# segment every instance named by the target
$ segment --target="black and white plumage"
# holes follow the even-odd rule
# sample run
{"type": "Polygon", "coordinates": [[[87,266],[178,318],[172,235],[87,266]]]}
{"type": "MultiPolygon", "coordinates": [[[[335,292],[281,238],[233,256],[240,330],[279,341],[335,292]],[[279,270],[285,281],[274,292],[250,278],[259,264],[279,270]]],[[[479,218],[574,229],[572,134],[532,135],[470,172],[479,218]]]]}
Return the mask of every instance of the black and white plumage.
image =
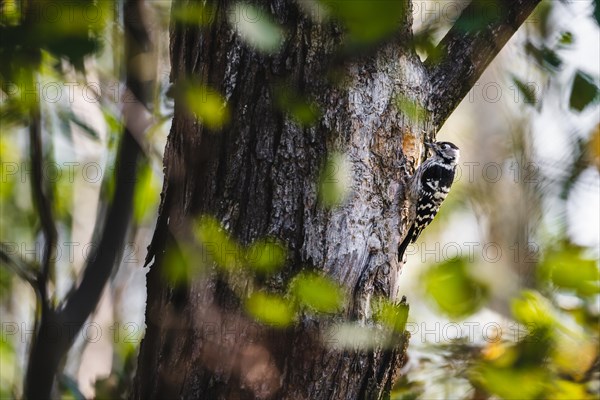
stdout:
{"type": "Polygon", "coordinates": [[[420,165],[411,180],[409,189],[410,191],[409,195],[416,207],[411,214],[414,215],[414,220],[404,240],[399,247],[398,252],[398,260],[402,261],[404,253],[409,243],[414,243],[424,229],[435,217],[442,203],[445,199],[449,192],[454,179],[457,164],[459,157],[459,148],[450,142],[436,142],[427,145],[433,152],[433,156],[429,158],[420,165]]]}

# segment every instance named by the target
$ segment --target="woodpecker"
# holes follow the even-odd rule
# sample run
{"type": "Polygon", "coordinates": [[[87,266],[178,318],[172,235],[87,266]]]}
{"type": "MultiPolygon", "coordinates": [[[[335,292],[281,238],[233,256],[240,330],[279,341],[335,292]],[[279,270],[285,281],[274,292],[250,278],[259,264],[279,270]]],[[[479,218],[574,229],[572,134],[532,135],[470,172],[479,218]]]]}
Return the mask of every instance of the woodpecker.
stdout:
{"type": "Polygon", "coordinates": [[[433,155],[420,165],[409,183],[409,194],[413,204],[413,211],[410,215],[415,218],[404,240],[398,248],[398,261],[402,261],[404,253],[409,243],[414,243],[424,229],[434,218],[449,192],[454,179],[457,164],[459,157],[459,148],[452,143],[448,142],[437,142],[433,143],[426,143],[427,147],[433,151],[433,155]]]}

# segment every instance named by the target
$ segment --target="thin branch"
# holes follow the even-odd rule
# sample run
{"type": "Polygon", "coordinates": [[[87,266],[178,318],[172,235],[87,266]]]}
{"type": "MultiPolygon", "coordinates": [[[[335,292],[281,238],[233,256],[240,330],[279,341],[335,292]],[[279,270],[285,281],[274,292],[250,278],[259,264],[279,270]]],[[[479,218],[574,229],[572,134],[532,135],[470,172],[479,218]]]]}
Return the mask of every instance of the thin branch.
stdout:
{"type": "Polygon", "coordinates": [[[14,272],[18,276],[23,280],[29,283],[36,292],[37,294],[39,290],[38,281],[35,269],[26,262],[16,255],[12,255],[6,252],[4,248],[0,245],[0,261],[14,272]]]}
{"type": "MultiPolygon", "coordinates": [[[[95,308],[105,285],[124,248],[127,231],[131,220],[138,163],[143,154],[137,138],[142,138],[144,134],[142,130],[148,127],[149,123],[135,124],[137,120],[144,119],[148,111],[148,105],[152,99],[153,80],[141,81],[133,69],[127,68],[126,87],[134,94],[136,107],[130,105],[124,108],[125,129],[117,160],[115,190],[113,200],[109,207],[102,229],[102,233],[97,248],[86,267],[80,284],[68,299],[60,313],[62,320],[76,327],[73,337],[87,318],[95,308]]],[[[124,12],[126,40],[126,60],[128,61],[142,53],[151,54],[152,44],[144,23],[143,8],[143,1],[130,0],[125,3],[124,12]]]]}
{"type": "Polygon", "coordinates": [[[40,104],[37,103],[31,106],[30,117],[31,121],[29,127],[30,151],[30,157],[32,165],[32,175],[31,186],[33,202],[40,219],[42,230],[44,237],[44,245],[43,256],[38,281],[42,306],[44,307],[49,304],[47,290],[47,285],[48,279],[55,257],[57,238],[57,233],[50,200],[44,186],[43,171],[43,155],[41,133],[41,119],[40,104]]]}
{"type": "Polygon", "coordinates": [[[473,0],[463,11],[453,26],[434,51],[435,59],[428,58],[425,64],[429,72],[430,86],[429,110],[434,113],[434,125],[437,130],[449,116],[472,87],[492,60],[533,11],[540,0],[511,0],[485,1],[473,0]]]}

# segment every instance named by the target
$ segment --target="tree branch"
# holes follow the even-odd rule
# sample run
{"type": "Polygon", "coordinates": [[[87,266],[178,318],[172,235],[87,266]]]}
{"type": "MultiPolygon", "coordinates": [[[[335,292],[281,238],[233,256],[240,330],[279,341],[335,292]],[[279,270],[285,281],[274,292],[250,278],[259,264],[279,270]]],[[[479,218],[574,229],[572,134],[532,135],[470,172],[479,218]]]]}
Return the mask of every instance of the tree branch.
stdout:
{"type": "MultiPolygon", "coordinates": [[[[55,257],[57,237],[58,236],[52,211],[50,199],[44,189],[43,174],[43,155],[41,133],[41,117],[40,106],[37,101],[31,108],[30,114],[31,120],[29,127],[30,151],[30,157],[32,165],[32,175],[31,186],[33,202],[39,216],[44,237],[44,246],[43,257],[38,278],[38,283],[42,307],[46,307],[49,304],[47,292],[47,283],[51,268],[55,257]]],[[[32,83],[35,78],[32,77],[32,83]]]]}
{"type": "Polygon", "coordinates": [[[526,19],[533,11],[540,0],[509,0],[485,1],[473,0],[463,11],[451,29],[435,49],[436,59],[427,58],[425,65],[429,73],[430,91],[428,107],[434,116],[434,125],[437,131],[472,87],[489,64],[526,19]]]}
{"type": "Polygon", "coordinates": [[[26,262],[19,257],[11,255],[0,245],[0,261],[7,266],[18,276],[25,281],[29,283],[37,294],[39,294],[39,289],[38,282],[35,270],[26,262]]]}

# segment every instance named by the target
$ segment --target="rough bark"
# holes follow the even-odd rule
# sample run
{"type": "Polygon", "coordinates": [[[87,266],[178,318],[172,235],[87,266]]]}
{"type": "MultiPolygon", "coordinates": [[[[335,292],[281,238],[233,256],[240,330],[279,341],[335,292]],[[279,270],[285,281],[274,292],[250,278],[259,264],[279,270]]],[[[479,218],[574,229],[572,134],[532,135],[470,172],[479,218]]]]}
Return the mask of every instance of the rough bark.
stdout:
{"type": "MultiPolygon", "coordinates": [[[[233,116],[224,128],[214,133],[190,116],[176,99],[174,119],[165,154],[165,178],[159,219],[149,255],[154,258],[147,280],[146,335],[142,343],[133,398],[274,399],[381,399],[391,386],[400,365],[405,361],[405,341],[390,349],[342,351],[329,348],[322,336],[333,319],[317,319],[304,315],[289,329],[267,328],[257,324],[243,312],[239,299],[212,269],[189,286],[172,287],[164,280],[165,249],[187,235],[189,219],[205,213],[216,216],[236,239],[245,244],[268,235],[281,239],[290,250],[285,270],[275,279],[262,282],[272,290],[281,290],[288,279],[304,267],[322,271],[346,288],[350,300],[338,318],[370,325],[372,314],[370,299],[378,294],[397,301],[397,287],[401,266],[396,260],[398,245],[408,225],[407,216],[397,211],[405,202],[406,173],[419,161],[424,134],[433,135],[435,112],[405,115],[395,102],[399,96],[427,108],[432,90],[427,71],[412,49],[410,12],[406,17],[397,36],[371,54],[340,61],[336,51],[341,32],[331,24],[319,25],[302,14],[293,3],[273,0],[269,9],[288,30],[288,37],[277,55],[262,55],[243,44],[227,23],[227,2],[219,2],[215,22],[208,28],[173,26],[171,33],[172,80],[176,83],[192,76],[225,94],[233,116]],[[348,155],[352,168],[350,195],[342,206],[328,211],[317,200],[318,171],[328,152],[341,151],[348,155]],[[276,108],[273,86],[284,81],[290,89],[310,96],[319,106],[323,116],[314,127],[302,127],[276,108]],[[342,84],[334,84],[327,78],[335,70],[344,77],[342,84]]],[[[452,110],[461,98],[448,98],[452,110]]]]}

